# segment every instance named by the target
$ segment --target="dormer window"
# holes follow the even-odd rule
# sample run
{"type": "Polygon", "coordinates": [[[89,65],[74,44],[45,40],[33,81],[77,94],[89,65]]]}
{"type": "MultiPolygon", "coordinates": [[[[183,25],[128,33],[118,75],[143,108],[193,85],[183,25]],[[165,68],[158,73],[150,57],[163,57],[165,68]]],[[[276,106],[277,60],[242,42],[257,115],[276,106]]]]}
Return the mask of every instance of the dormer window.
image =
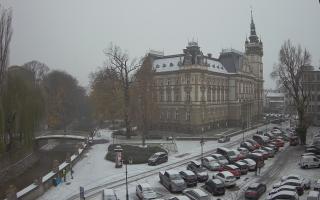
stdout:
{"type": "Polygon", "coordinates": [[[217,67],[219,69],[220,69],[218,64],[217,67]]]}
{"type": "Polygon", "coordinates": [[[156,68],[160,68],[160,65],[158,64],[157,63],[156,68]]]}
{"type": "Polygon", "coordinates": [[[170,63],[170,67],[173,67],[173,63],[170,63]]]}
{"type": "Polygon", "coordinates": [[[213,63],[212,67],[215,68],[215,65],[213,63]]]}
{"type": "Polygon", "coordinates": [[[163,64],[162,67],[166,67],[166,64],[163,64]]]}

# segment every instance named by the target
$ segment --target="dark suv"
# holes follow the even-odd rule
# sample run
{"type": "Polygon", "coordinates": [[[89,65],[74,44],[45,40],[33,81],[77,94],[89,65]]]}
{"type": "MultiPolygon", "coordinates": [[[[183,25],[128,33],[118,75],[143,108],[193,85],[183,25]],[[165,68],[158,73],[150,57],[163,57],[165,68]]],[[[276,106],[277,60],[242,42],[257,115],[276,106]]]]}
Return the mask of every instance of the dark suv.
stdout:
{"type": "Polygon", "coordinates": [[[148,159],[148,165],[157,165],[168,161],[168,157],[167,153],[163,152],[158,152],[154,154],[148,159]]]}
{"type": "Polygon", "coordinates": [[[205,183],[204,188],[213,195],[223,195],[225,194],[225,190],[224,183],[219,179],[211,179],[209,180],[205,183]]]}
{"type": "Polygon", "coordinates": [[[189,170],[193,171],[196,175],[199,182],[203,182],[208,180],[208,175],[207,171],[203,168],[199,162],[195,161],[191,161],[187,166],[187,170],[189,170]]]}
{"type": "Polygon", "coordinates": [[[187,185],[188,186],[197,186],[197,176],[194,174],[195,173],[189,170],[182,170],[184,171],[180,171],[180,174],[182,178],[183,178],[187,185]]]}

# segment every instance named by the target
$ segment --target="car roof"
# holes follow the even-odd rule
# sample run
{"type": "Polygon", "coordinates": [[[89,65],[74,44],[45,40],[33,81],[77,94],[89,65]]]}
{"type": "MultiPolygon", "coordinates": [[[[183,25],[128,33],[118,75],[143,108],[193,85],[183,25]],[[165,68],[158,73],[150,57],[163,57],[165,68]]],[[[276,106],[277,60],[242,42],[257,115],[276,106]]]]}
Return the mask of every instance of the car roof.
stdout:
{"type": "Polygon", "coordinates": [[[255,183],[257,182],[251,184],[250,183],[249,188],[256,188],[261,184],[259,183],[255,183]]]}
{"type": "Polygon", "coordinates": [[[208,157],[210,156],[204,158],[207,159],[208,161],[212,161],[216,160],[212,157],[208,157]]]}
{"type": "Polygon", "coordinates": [[[293,191],[289,191],[283,190],[284,191],[280,191],[274,194],[274,196],[282,195],[283,194],[295,196],[296,194],[297,193],[293,191]]]}
{"type": "Polygon", "coordinates": [[[175,170],[172,169],[170,170],[165,171],[170,175],[177,174],[179,174],[179,172],[175,170]]]}
{"type": "Polygon", "coordinates": [[[183,172],[187,175],[195,175],[194,172],[193,172],[190,170],[184,170],[180,172],[183,172]]]}
{"type": "Polygon", "coordinates": [[[219,179],[211,179],[208,181],[211,181],[215,183],[215,184],[219,184],[224,183],[219,179]]]}
{"type": "Polygon", "coordinates": [[[226,176],[234,176],[231,172],[227,171],[221,171],[223,172],[219,172],[225,175],[226,176]]]}
{"type": "Polygon", "coordinates": [[[284,181],[283,180],[282,184],[290,182],[300,183],[303,181],[300,180],[292,179],[288,179],[284,181]]]}
{"type": "Polygon", "coordinates": [[[191,162],[197,165],[201,165],[201,163],[195,160],[192,160],[191,162]]]}
{"type": "Polygon", "coordinates": [[[243,160],[240,160],[236,162],[237,164],[241,165],[245,165],[247,164],[241,161],[243,160]]]}
{"type": "Polygon", "coordinates": [[[252,159],[248,158],[244,159],[242,159],[247,161],[250,162],[256,162],[252,159]]]}
{"type": "Polygon", "coordinates": [[[232,164],[230,164],[225,166],[228,166],[233,169],[238,169],[238,167],[232,164]]]}
{"type": "Polygon", "coordinates": [[[158,152],[153,155],[162,155],[167,153],[164,152],[158,152]]]}
{"type": "Polygon", "coordinates": [[[142,188],[152,188],[149,183],[142,183],[140,184],[142,188]]]}
{"type": "Polygon", "coordinates": [[[221,154],[215,153],[210,156],[215,156],[220,157],[224,155],[221,154]]]}
{"type": "Polygon", "coordinates": [[[203,196],[207,196],[209,195],[200,189],[198,188],[194,188],[196,189],[191,189],[200,196],[202,197],[203,196]]]}

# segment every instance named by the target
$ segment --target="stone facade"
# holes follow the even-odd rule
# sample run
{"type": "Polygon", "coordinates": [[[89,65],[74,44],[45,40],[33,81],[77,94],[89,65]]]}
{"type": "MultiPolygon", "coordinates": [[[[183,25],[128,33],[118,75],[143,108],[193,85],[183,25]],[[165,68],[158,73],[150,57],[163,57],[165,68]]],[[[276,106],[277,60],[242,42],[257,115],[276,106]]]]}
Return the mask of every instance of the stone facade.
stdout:
{"type": "Polygon", "coordinates": [[[262,114],[263,98],[263,65],[262,61],[263,51],[263,44],[256,34],[253,19],[251,20],[251,33],[249,38],[245,42],[245,53],[234,50],[223,50],[218,58],[213,58],[211,54],[204,55],[200,49],[197,42],[189,42],[182,54],[164,56],[163,54],[149,53],[153,58],[153,67],[155,71],[154,85],[159,107],[159,116],[154,120],[153,127],[162,130],[168,130],[191,133],[200,133],[204,131],[219,127],[224,127],[237,126],[248,127],[254,121],[260,118],[262,114]]]}

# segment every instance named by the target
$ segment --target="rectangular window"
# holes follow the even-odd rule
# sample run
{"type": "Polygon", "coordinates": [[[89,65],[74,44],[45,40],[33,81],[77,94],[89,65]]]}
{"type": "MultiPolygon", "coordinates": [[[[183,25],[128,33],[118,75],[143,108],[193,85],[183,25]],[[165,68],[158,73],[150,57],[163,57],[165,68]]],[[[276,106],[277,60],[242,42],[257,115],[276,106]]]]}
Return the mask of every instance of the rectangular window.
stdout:
{"type": "Polygon", "coordinates": [[[186,100],[187,102],[191,102],[191,98],[189,90],[187,93],[186,91],[186,100]]]}
{"type": "Polygon", "coordinates": [[[175,112],[175,120],[179,120],[179,111],[177,109],[175,112]]]}
{"type": "Polygon", "coordinates": [[[190,121],[191,116],[190,115],[190,111],[187,111],[186,114],[186,121],[190,121]]]}

